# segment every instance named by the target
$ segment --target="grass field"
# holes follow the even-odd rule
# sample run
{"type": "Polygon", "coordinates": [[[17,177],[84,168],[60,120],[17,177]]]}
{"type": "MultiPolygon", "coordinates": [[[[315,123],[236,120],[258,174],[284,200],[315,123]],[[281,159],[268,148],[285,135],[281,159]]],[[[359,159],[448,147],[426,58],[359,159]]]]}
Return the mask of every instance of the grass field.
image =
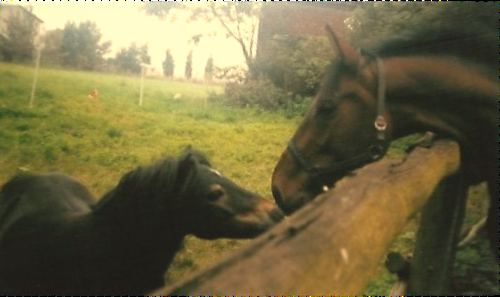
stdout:
{"type": "MultiPolygon", "coordinates": [[[[86,185],[97,198],[116,184],[122,175],[137,166],[150,163],[165,156],[179,153],[185,146],[190,144],[206,152],[217,169],[241,185],[271,199],[270,180],[273,168],[287,141],[300,121],[300,117],[288,118],[278,112],[266,112],[256,109],[240,109],[208,104],[206,99],[209,92],[223,92],[223,87],[155,79],[146,79],[144,89],[144,106],[138,107],[139,87],[139,78],[107,74],[47,69],[40,69],[36,100],[33,109],[28,106],[34,69],[24,66],[0,63],[0,185],[20,170],[28,170],[36,172],[59,171],[73,176],[86,185]],[[89,99],[86,95],[95,88],[100,94],[97,100],[89,99]],[[183,95],[180,99],[173,99],[176,93],[183,95]]],[[[245,240],[225,240],[203,241],[189,236],[166,276],[168,283],[216,261],[221,255],[237,248],[246,242],[245,240]]],[[[457,267],[458,275],[464,279],[470,279],[471,267],[483,262],[488,252],[485,241],[481,240],[474,246],[465,248],[459,255],[462,260],[457,267]]],[[[471,190],[470,214],[466,219],[468,224],[478,220],[483,207],[484,184],[471,190]]],[[[370,284],[366,294],[387,294],[391,283],[394,279],[381,265],[379,277],[370,284]]],[[[394,245],[395,249],[407,254],[411,251],[416,223],[411,223],[394,245]]],[[[400,142],[393,146],[392,153],[396,153],[405,144],[400,142]]],[[[490,284],[480,283],[480,287],[491,291],[490,284]]]]}
{"type": "MultiPolygon", "coordinates": [[[[87,186],[96,197],[100,197],[118,182],[121,176],[138,165],[147,164],[168,155],[176,155],[187,145],[192,145],[206,152],[217,169],[236,182],[270,199],[270,177],[275,163],[298,121],[277,114],[251,109],[244,110],[219,106],[207,106],[206,99],[209,92],[223,92],[222,87],[146,78],[144,86],[144,103],[142,107],[138,107],[139,87],[139,78],[105,74],[45,69],[40,69],[35,107],[29,109],[29,101],[34,71],[29,67],[0,63],[0,185],[21,169],[37,172],[59,171],[75,177],[87,186]],[[87,94],[96,87],[99,93],[98,100],[89,99],[87,94]],[[177,100],[173,98],[177,92],[183,96],[177,100]]],[[[222,253],[240,246],[244,241],[228,240],[204,241],[188,237],[184,248],[169,271],[168,280],[176,279],[188,272],[204,266],[216,260],[222,253]]]]}

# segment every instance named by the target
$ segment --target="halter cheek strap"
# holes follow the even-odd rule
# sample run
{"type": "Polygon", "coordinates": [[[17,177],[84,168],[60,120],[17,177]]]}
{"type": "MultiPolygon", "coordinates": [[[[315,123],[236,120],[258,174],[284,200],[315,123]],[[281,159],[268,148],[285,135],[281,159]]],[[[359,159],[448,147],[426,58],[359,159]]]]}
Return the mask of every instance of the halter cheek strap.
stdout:
{"type": "Polygon", "coordinates": [[[368,147],[366,151],[354,156],[349,159],[338,161],[325,166],[318,166],[314,164],[302,153],[292,139],[289,141],[287,149],[302,169],[313,176],[318,176],[326,174],[331,174],[336,172],[352,170],[368,162],[375,161],[383,157],[390,143],[387,141],[385,132],[388,125],[385,116],[385,74],[382,60],[377,57],[376,60],[378,76],[377,89],[377,115],[374,121],[374,127],[376,131],[376,141],[368,147]]]}
{"type": "Polygon", "coordinates": [[[385,71],[383,63],[381,59],[377,57],[376,59],[378,76],[377,99],[377,116],[374,122],[374,125],[377,131],[377,139],[381,140],[385,140],[385,131],[387,127],[387,122],[385,118],[385,100],[386,102],[385,93],[385,71]]]}

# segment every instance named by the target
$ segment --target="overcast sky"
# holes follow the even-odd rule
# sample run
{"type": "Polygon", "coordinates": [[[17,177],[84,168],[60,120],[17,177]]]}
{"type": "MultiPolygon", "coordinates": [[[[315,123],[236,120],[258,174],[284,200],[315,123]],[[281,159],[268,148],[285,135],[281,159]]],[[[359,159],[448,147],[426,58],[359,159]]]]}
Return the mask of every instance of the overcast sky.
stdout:
{"type": "Polygon", "coordinates": [[[161,72],[161,64],[165,57],[166,48],[170,48],[174,57],[175,69],[175,76],[183,76],[186,57],[190,49],[193,48],[193,77],[202,78],[206,61],[211,54],[213,56],[215,65],[220,67],[234,65],[244,65],[244,59],[238,44],[234,40],[225,38],[225,32],[218,23],[198,23],[184,21],[184,13],[178,11],[175,13],[176,21],[162,20],[155,16],[150,16],[139,10],[144,3],[125,1],[114,2],[84,2],[80,1],[60,2],[50,2],[30,1],[27,5],[31,5],[35,14],[44,21],[44,29],[49,30],[57,28],[63,28],[67,22],[72,21],[77,23],[89,20],[95,22],[100,29],[103,36],[103,41],[108,40],[112,42],[111,52],[113,56],[121,47],[128,47],[133,41],[140,45],[147,44],[151,58],[151,64],[161,72]],[[219,32],[217,36],[209,38],[204,38],[195,48],[189,41],[192,36],[201,32],[208,32],[213,30],[219,32]]]}

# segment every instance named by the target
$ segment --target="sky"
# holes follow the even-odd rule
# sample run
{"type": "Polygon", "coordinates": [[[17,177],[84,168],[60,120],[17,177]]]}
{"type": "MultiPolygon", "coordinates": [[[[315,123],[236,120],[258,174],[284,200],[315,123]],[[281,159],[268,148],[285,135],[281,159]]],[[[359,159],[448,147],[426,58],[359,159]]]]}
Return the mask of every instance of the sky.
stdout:
{"type": "MultiPolygon", "coordinates": [[[[147,43],[151,60],[151,64],[157,71],[161,72],[166,49],[171,49],[175,65],[174,76],[183,77],[186,57],[190,49],[193,49],[193,78],[203,78],[205,65],[208,58],[212,54],[215,66],[222,67],[236,65],[244,65],[244,58],[240,48],[236,41],[226,38],[224,29],[218,23],[194,22],[186,21],[187,12],[174,10],[175,22],[170,19],[162,20],[155,16],[146,15],[141,9],[143,2],[126,2],[122,1],[116,2],[84,2],[80,1],[58,2],[49,2],[31,1],[23,5],[32,5],[34,14],[44,21],[43,27],[45,31],[63,27],[67,22],[72,21],[78,23],[89,20],[95,22],[101,31],[103,41],[111,41],[111,57],[121,48],[127,47],[133,42],[140,46],[147,43]],[[202,38],[197,47],[189,42],[192,36],[201,32],[213,32],[217,32],[217,36],[202,38]]],[[[169,3],[167,5],[181,5],[169,3]]]]}

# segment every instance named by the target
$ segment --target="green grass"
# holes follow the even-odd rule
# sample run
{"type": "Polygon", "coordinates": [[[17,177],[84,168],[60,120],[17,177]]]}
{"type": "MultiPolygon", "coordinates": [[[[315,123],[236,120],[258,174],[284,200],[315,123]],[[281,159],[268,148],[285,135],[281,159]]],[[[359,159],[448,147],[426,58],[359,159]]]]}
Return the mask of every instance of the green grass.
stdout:
{"type": "MultiPolygon", "coordinates": [[[[139,81],[138,77],[40,68],[35,106],[28,108],[34,69],[26,66],[0,63],[0,185],[21,169],[37,172],[59,171],[73,176],[82,182],[98,197],[114,186],[121,176],[138,165],[147,164],[168,155],[174,155],[187,145],[192,145],[206,152],[217,169],[241,185],[271,199],[270,186],[271,173],[290,136],[300,122],[300,118],[290,118],[280,113],[265,112],[257,109],[240,109],[208,104],[206,100],[209,92],[221,93],[224,89],[218,86],[157,79],[145,79],[143,107],[138,107],[139,81]],[[92,89],[97,89],[100,95],[96,101],[86,97],[92,89]],[[173,99],[176,93],[183,94],[181,99],[173,99]]],[[[175,281],[189,273],[214,263],[223,254],[236,249],[248,241],[226,239],[207,241],[188,236],[166,276],[168,282],[175,281]]],[[[461,262],[456,265],[460,277],[465,280],[477,265],[487,260],[483,239],[478,244],[480,248],[468,247],[458,253],[461,262]]],[[[366,289],[366,295],[387,295],[394,279],[381,264],[378,276],[366,289]]],[[[417,224],[413,219],[390,248],[406,255],[411,253],[417,224]]],[[[472,189],[467,224],[477,221],[483,208],[484,185],[472,189]]],[[[419,136],[413,135],[394,143],[388,156],[399,154],[419,136]]],[[[477,284],[489,288],[479,279],[471,290],[477,289],[477,284]]]]}

